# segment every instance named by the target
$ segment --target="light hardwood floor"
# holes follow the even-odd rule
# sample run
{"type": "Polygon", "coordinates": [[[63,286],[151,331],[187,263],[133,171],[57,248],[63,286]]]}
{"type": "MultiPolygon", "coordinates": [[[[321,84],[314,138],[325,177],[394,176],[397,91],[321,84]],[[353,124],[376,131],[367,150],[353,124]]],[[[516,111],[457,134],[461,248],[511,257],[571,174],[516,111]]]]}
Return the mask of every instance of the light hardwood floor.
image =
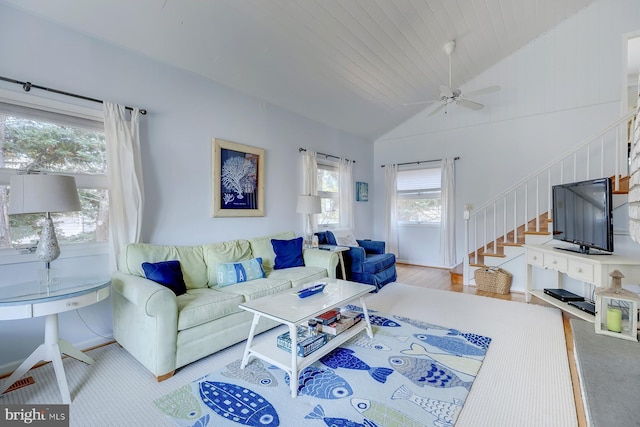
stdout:
{"type": "MultiPolygon", "coordinates": [[[[491,293],[476,290],[474,286],[465,286],[461,284],[452,284],[449,270],[445,269],[441,269],[397,263],[397,269],[398,277],[396,282],[410,285],[455,292],[467,293],[476,295],[508,300],[525,303],[525,295],[521,293],[512,293],[505,295],[491,293]]],[[[583,402],[579,384],[579,380],[574,356],[573,337],[569,321],[571,316],[563,312],[563,321],[568,359],[569,363],[572,380],[574,396],[579,427],[586,427],[587,425],[583,402]]],[[[548,305],[534,297],[531,303],[543,305],[548,305]]]]}

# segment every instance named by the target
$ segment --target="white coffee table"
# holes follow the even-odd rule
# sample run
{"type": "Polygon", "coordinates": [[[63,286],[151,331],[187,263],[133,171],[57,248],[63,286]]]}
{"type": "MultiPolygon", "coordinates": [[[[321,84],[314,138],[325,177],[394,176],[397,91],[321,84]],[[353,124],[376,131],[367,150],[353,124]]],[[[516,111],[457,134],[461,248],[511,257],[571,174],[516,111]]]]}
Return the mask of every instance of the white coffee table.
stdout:
{"type": "Polygon", "coordinates": [[[364,297],[370,292],[376,290],[375,286],[336,279],[320,280],[293,288],[278,294],[261,298],[243,303],[239,307],[254,314],[253,320],[240,368],[244,369],[252,355],[284,370],[289,374],[292,398],[297,396],[299,373],[306,367],[310,365],[366,328],[369,337],[374,338],[364,297]],[[334,307],[340,307],[357,298],[364,311],[364,320],[358,323],[332,339],[319,349],[305,357],[297,356],[297,326],[303,324],[308,320],[334,307]],[[265,317],[279,322],[288,326],[291,339],[291,353],[277,347],[276,338],[273,334],[267,334],[254,342],[254,334],[261,317],[265,317]],[[301,289],[312,286],[317,283],[328,283],[323,292],[305,298],[301,298],[293,294],[301,289]]]}

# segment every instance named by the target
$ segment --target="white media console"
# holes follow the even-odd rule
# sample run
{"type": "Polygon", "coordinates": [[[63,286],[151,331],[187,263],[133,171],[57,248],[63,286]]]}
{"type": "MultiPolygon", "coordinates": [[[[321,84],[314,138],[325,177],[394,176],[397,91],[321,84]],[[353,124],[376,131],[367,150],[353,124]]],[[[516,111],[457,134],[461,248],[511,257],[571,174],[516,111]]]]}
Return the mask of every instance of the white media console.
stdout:
{"type": "Polygon", "coordinates": [[[595,316],[568,305],[569,304],[547,295],[543,292],[543,288],[563,288],[563,279],[564,275],[580,281],[600,287],[608,287],[611,281],[609,274],[614,270],[618,270],[624,274],[623,284],[640,284],[640,259],[615,255],[587,255],[555,248],[550,245],[534,245],[530,244],[524,246],[526,250],[526,301],[530,303],[531,295],[572,314],[582,319],[594,323],[595,316]],[[555,271],[555,283],[533,283],[533,267],[555,271]]]}

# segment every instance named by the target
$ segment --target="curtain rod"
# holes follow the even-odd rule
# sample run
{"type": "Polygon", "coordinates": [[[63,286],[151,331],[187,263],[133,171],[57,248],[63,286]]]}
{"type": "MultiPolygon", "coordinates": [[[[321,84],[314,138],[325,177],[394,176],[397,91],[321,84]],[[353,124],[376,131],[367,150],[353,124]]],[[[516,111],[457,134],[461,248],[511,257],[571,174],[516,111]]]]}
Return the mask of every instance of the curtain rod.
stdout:
{"type": "MultiPolygon", "coordinates": [[[[20,84],[25,92],[29,92],[33,88],[39,89],[63,95],[77,98],[90,101],[99,103],[103,103],[105,101],[98,99],[84,96],[71,93],[33,84],[30,82],[24,82],[0,76],[0,80],[12,83],[20,84]]],[[[140,114],[144,115],[148,114],[146,109],[140,109],[140,114]]],[[[127,110],[131,111],[134,109],[131,107],[125,106],[127,110]]]]}
{"type": "MultiPolygon", "coordinates": [[[[342,158],[334,155],[317,152],[317,154],[322,156],[329,157],[337,159],[341,159],[342,158]]],[[[307,149],[303,148],[299,148],[299,152],[307,151],[307,149]]],[[[354,160],[345,159],[345,160],[350,161],[354,163],[356,163],[356,161],[354,160]]]]}
{"type": "MultiPolygon", "coordinates": [[[[402,163],[398,163],[396,164],[397,166],[404,165],[418,164],[418,165],[422,163],[437,162],[444,160],[442,159],[433,159],[431,160],[427,160],[411,162],[402,163]]],[[[460,158],[461,157],[458,156],[454,157],[454,160],[459,160],[460,158]]],[[[385,167],[385,165],[381,165],[381,167],[385,167]]]]}

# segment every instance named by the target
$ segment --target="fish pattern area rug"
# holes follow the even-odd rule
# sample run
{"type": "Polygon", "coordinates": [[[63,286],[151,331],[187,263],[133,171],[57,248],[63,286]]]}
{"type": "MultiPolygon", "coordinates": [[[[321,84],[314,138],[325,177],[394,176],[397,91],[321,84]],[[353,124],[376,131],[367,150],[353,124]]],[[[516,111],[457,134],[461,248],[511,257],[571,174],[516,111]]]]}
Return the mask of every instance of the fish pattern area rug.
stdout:
{"type": "MultiPolygon", "coordinates": [[[[298,397],[292,398],[289,386],[290,378],[284,371],[261,360],[252,358],[245,369],[240,369],[240,359],[223,368],[200,378],[156,400],[154,404],[178,426],[250,426],[263,427],[314,426],[357,427],[426,426],[445,427],[454,425],[490,345],[492,338],[394,315],[369,311],[374,336],[371,340],[364,330],[302,371],[299,376],[298,397]]],[[[359,307],[351,305],[344,308],[362,311],[359,307]]]]}

